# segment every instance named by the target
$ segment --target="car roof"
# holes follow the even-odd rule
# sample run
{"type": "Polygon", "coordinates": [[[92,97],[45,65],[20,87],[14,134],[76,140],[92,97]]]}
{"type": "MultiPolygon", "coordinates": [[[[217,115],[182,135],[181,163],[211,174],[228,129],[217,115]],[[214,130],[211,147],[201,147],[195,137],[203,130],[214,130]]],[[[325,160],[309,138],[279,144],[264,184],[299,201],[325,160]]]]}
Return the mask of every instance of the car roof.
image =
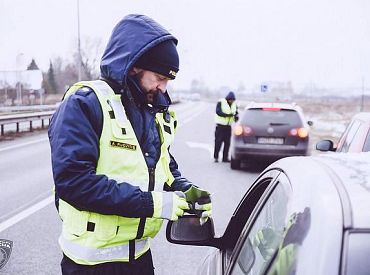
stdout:
{"type": "Polygon", "coordinates": [[[258,108],[279,108],[284,109],[301,111],[301,107],[299,106],[295,103],[283,103],[277,102],[279,103],[273,102],[252,102],[248,104],[245,109],[258,108]]]}
{"type": "Polygon", "coordinates": [[[362,120],[362,121],[370,123],[370,112],[360,112],[362,113],[357,113],[357,114],[353,116],[353,120],[354,119],[362,120]]]}
{"type": "Polygon", "coordinates": [[[343,224],[345,228],[352,228],[361,229],[370,228],[370,194],[370,152],[364,152],[360,153],[345,153],[325,154],[317,156],[303,157],[291,157],[285,158],[276,162],[272,165],[283,169],[291,180],[293,191],[310,205],[315,205],[321,209],[322,218],[329,222],[337,223],[337,219],[343,219],[343,224]],[[311,194],[313,189],[316,195],[306,198],[307,194],[311,194]]]}

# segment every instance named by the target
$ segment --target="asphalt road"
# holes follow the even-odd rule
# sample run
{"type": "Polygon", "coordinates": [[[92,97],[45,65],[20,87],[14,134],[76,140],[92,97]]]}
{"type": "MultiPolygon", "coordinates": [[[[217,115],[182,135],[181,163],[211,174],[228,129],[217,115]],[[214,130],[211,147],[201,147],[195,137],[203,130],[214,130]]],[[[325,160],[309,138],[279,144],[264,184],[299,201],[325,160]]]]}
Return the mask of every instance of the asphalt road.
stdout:
{"type": "MultiPolygon", "coordinates": [[[[0,274],[60,274],[60,266],[61,254],[57,241],[62,227],[54,206],[52,198],[53,183],[50,160],[50,151],[46,132],[31,133],[12,141],[5,141],[0,143],[0,239],[5,239],[13,241],[13,247],[11,256],[4,268],[0,270],[0,274]]],[[[189,179],[199,186],[211,191],[213,202],[213,215],[217,235],[222,235],[232,213],[245,192],[260,171],[250,171],[245,169],[240,171],[232,171],[227,163],[214,163],[212,155],[214,136],[214,126],[213,117],[215,105],[202,102],[186,102],[174,106],[179,118],[179,127],[174,146],[170,149],[178,163],[183,176],[189,179]]],[[[166,221],[161,231],[152,242],[152,250],[156,274],[194,274],[210,248],[189,246],[174,245],[167,242],[165,236],[166,221]]]]}

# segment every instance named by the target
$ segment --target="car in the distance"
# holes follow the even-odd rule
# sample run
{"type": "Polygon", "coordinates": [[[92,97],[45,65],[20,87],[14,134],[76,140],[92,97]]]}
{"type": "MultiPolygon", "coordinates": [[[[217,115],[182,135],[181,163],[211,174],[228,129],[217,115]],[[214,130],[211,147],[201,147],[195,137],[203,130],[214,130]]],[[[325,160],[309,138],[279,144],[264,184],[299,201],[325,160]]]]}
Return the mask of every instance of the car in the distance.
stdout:
{"type": "Polygon", "coordinates": [[[327,151],[347,153],[348,152],[366,152],[370,151],[370,112],[362,112],[353,116],[353,117],[345,130],[339,140],[337,146],[335,146],[333,140],[323,140],[319,141],[316,145],[316,149],[323,152],[327,151]]]}
{"type": "Polygon", "coordinates": [[[273,163],[262,172],[247,191],[233,214],[222,237],[215,236],[213,221],[209,219],[205,225],[200,225],[199,220],[196,216],[185,216],[177,221],[168,223],[166,235],[168,240],[173,243],[187,245],[216,247],[207,254],[198,270],[198,274],[207,275],[274,274],[314,274],[318,275],[337,274],[349,274],[364,275],[370,273],[370,262],[368,258],[370,254],[370,210],[370,153],[356,153],[354,154],[326,154],[318,156],[296,157],[284,158],[273,163]]]}
{"type": "Polygon", "coordinates": [[[304,115],[301,107],[294,103],[290,104],[286,103],[256,103],[252,102],[244,110],[239,120],[233,128],[230,151],[231,151],[231,169],[240,169],[242,162],[252,163],[258,160],[263,160],[274,161],[281,158],[291,156],[304,156],[309,154],[309,126],[312,125],[312,121],[305,121],[304,115]]]}

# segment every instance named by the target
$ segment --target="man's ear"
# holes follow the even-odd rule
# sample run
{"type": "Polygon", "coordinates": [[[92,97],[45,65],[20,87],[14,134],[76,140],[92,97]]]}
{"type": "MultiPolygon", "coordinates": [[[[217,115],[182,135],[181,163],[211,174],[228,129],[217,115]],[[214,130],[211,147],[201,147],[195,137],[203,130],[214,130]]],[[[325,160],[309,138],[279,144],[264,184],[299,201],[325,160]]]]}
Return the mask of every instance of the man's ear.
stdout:
{"type": "Polygon", "coordinates": [[[131,76],[136,75],[141,71],[143,70],[141,69],[136,67],[132,67],[129,72],[130,77],[131,76]]]}

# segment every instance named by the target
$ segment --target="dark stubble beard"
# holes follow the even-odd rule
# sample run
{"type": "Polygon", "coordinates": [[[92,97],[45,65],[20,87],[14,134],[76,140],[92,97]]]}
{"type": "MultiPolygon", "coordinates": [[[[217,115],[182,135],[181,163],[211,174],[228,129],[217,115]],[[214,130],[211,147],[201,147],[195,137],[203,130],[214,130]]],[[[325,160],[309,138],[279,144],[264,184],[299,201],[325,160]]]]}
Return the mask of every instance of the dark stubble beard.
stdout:
{"type": "Polygon", "coordinates": [[[136,76],[137,82],[139,86],[139,87],[144,95],[146,100],[145,100],[147,104],[151,104],[152,105],[154,103],[157,96],[161,91],[157,89],[153,90],[148,90],[144,88],[142,82],[143,74],[144,74],[143,72],[139,72],[136,76]]]}

